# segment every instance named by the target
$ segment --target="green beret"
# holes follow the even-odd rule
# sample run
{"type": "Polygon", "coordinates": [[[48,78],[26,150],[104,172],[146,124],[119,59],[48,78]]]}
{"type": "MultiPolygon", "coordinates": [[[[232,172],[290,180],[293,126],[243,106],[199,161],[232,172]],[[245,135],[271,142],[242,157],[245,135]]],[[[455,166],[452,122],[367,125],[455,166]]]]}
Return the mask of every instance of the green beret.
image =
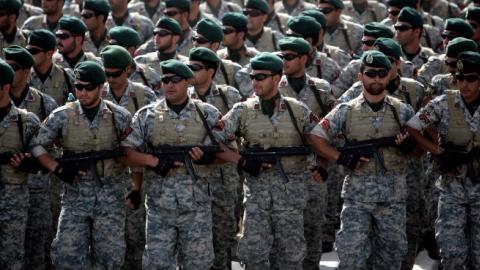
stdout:
{"type": "Polygon", "coordinates": [[[50,31],[45,29],[38,29],[31,31],[28,37],[28,44],[34,46],[36,46],[43,49],[47,51],[54,50],[56,46],[56,38],[54,34],[50,31]]]}
{"type": "Polygon", "coordinates": [[[217,55],[216,53],[209,49],[204,47],[195,47],[197,48],[192,48],[189,53],[189,59],[195,61],[208,62],[217,63],[221,62],[221,60],[217,55]]]}
{"type": "Polygon", "coordinates": [[[35,62],[33,56],[23,47],[17,45],[13,45],[3,49],[5,56],[5,60],[9,60],[13,61],[24,69],[28,69],[32,67],[33,66],[35,62]]]}
{"type": "Polygon", "coordinates": [[[163,16],[165,17],[162,17],[157,21],[156,26],[157,28],[161,28],[166,29],[170,31],[174,34],[178,35],[182,35],[182,30],[180,25],[176,20],[169,17],[163,16]]]}
{"type": "Polygon", "coordinates": [[[472,40],[465,38],[461,37],[457,37],[448,42],[447,46],[446,47],[446,56],[448,57],[457,58],[457,57],[461,52],[470,51],[477,51],[478,47],[476,43],[472,40]]]}
{"type": "Polygon", "coordinates": [[[124,26],[117,26],[109,30],[108,35],[111,39],[115,40],[120,45],[128,47],[132,47],[130,46],[136,47],[142,44],[142,40],[141,40],[139,35],[135,30],[130,27],[124,26]]]}
{"type": "Polygon", "coordinates": [[[469,20],[473,20],[477,22],[480,22],[480,7],[471,7],[467,9],[466,14],[466,19],[469,20]]]}
{"type": "Polygon", "coordinates": [[[19,11],[23,4],[21,1],[17,0],[0,0],[0,10],[6,11],[9,14],[17,13],[19,11]]]}
{"type": "Polygon", "coordinates": [[[222,18],[222,24],[225,25],[231,26],[235,28],[244,28],[247,26],[248,22],[248,18],[244,15],[242,13],[236,12],[227,12],[229,13],[225,13],[222,18]]]}
{"type": "Polygon", "coordinates": [[[218,23],[213,20],[208,18],[204,18],[197,23],[196,28],[196,32],[211,42],[219,42],[223,41],[223,32],[222,28],[218,23]]]}
{"type": "Polygon", "coordinates": [[[264,0],[248,0],[245,6],[245,8],[252,9],[260,10],[261,11],[265,14],[268,14],[269,12],[269,8],[268,3],[264,0]]]}
{"type": "Polygon", "coordinates": [[[377,39],[376,40],[374,46],[375,49],[379,51],[388,56],[395,57],[393,58],[400,59],[402,55],[402,51],[401,47],[397,41],[391,38],[387,38],[381,37],[377,39]]]}
{"type": "Polygon", "coordinates": [[[193,77],[193,73],[188,67],[186,64],[180,61],[174,59],[170,59],[170,60],[163,61],[160,63],[162,71],[163,74],[170,73],[178,75],[184,78],[191,78],[193,77]]]}
{"type": "Polygon", "coordinates": [[[92,10],[93,11],[97,13],[109,13],[111,9],[110,5],[109,4],[106,0],[85,0],[84,5],[84,9],[92,10]]]}
{"type": "Polygon", "coordinates": [[[394,33],[390,27],[389,27],[385,24],[378,22],[371,22],[364,25],[364,29],[363,34],[364,36],[368,36],[376,38],[383,37],[388,38],[392,38],[394,37],[394,33]]]}
{"type": "Polygon", "coordinates": [[[312,17],[320,24],[322,28],[325,28],[326,26],[326,18],[324,14],[318,10],[314,9],[308,9],[303,11],[298,15],[300,15],[312,17]]]}
{"type": "Polygon", "coordinates": [[[410,7],[404,7],[399,13],[397,21],[400,22],[406,22],[411,24],[413,28],[423,28],[423,20],[422,16],[419,12],[414,9],[410,7]]]}
{"type": "Polygon", "coordinates": [[[388,70],[392,69],[391,68],[391,64],[389,60],[386,55],[379,51],[375,50],[371,50],[364,52],[361,58],[362,64],[363,64],[370,67],[380,68],[384,68],[388,70]]]}
{"type": "Polygon", "coordinates": [[[116,45],[109,45],[102,49],[100,53],[101,58],[102,56],[104,67],[107,68],[125,69],[125,68],[130,66],[133,62],[133,60],[129,52],[123,47],[116,45]]]}
{"type": "Polygon", "coordinates": [[[313,17],[300,15],[300,16],[291,17],[288,21],[287,26],[294,32],[306,37],[310,37],[317,36],[322,28],[322,27],[313,17]]]}
{"type": "Polygon", "coordinates": [[[466,21],[462,19],[458,18],[450,18],[445,21],[445,25],[444,30],[453,32],[463,37],[467,38],[471,38],[474,34],[474,30],[470,24],[466,21]]]}
{"type": "Polygon", "coordinates": [[[0,76],[0,86],[2,86],[6,84],[10,84],[14,81],[13,80],[15,73],[14,71],[9,64],[4,61],[0,59],[0,74],[2,74],[2,76],[0,76]]]}
{"type": "Polygon", "coordinates": [[[327,3],[332,5],[336,7],[336,8],[343,9],[344,9],[344,4],[342,0],[320,0],[319,3],[327,3]]]}
{"type": "Polygon", "coordinates": [[[465,51],[467,52],[462,52],[458,55],[457,60],[457,68],[458,72],[463,73],[475,73],[480,74],[480,69],[478,68],[480,64],[480,53],[471,51],[465,51]]]}
{"type": "Polygon", "coordinates": [[[308,54],[310,50],[310,46],[308,42],[305,39],[297,37],[287,37],[280,40],[279,39],[279,44],[280,50],[288,50],[293,51],[299,54],[308,54]]]}
{"type": "Polygon", "coordinates": [[[73,35],[84,35],[87,30],[87,28],[85,24],[79,18],[71,16],[62,16],[59,21],[58,24],[58,29],[61,30],[66,30],[70,31],[73,35]]]}
{"type": "Polygon", "coordinates": [[[84,62],[79,62],[74,68],[75,79],[80,81],[87,82],[94,85],[100,85],[106,82],[106,76],[104,70],[101,65],[96,62],[92,61],[82,61],[84,62]]]}
{"type": "Polygon", "coordinates": [[[190,10],[191,2],[190,0],[166,0],[165,3],[165,7],[167,8],[174,7],[172,8],[177,8],[184,11],[188,11],[190,10]]]}
{"type": "Polygon", "coordinates": [[[393,6],[398,8],[409,7],[416,8],[417,4],[418,4],[418,0],[388,0],[387,2],[388,6],[393,6]]]}
{"type": "Polygon", "coordinates": [[[252,70],[272,70],[270,71],[281,73],[283,69],[283,62],[281,58],[280,57],[273,53],[267,52],[262,52],[258,54],[253,58],[252,57],[250,61],[252,70]]]}

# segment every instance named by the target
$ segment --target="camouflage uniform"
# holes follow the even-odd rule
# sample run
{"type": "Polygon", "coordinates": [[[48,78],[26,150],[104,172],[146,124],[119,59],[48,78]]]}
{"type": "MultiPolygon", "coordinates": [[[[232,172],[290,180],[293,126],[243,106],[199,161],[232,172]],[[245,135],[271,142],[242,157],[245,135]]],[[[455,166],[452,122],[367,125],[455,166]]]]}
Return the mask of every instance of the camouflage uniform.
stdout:
{"type": "Polygon", "coordinates": [[[12,45],[16,45],[24,47],[26,46],[27,42],[26,36],[24,34],[19,28],[15,28],[15,32],[16,30],[15,36],[12,42],[8,42],[4,37],[2,33],[0,33],[0,58],[3,59],[5,58],[5,53],[4,55],[3,49],[12,45]]]}
{"type": "Polygon", "coordinates": [[[67,100],[69,93],[74,93],[74,88],[73,75],[68,70],[61,67],[53,63],[51,68],[50,73],[44,82],[41,81],[34,68],[32,68],[28,84],[53,98],[58,105],[63,105],[67,100]]]}
{"type": "Polygon", "coordinates": [[[221,19],[225,13],[230,12],[242,12],[242,8],[238,5],[229,1],[221,0],[220,2],[220,6],[219,8],[215,10],[209,5],[207,1],[204,2],[200,4],[200,10],[202,13],[211,15],[217,19],[217,20],[221,20],[221,19]]]}
{"type": "Polygon", "coordinates": [[[58,30],[58,20],[53,29],[50,28],[47,19],[46,15],[42,14],[42,15],[33,16],[28,18],[24,23],[21,30],[27,32],[32,31],[36,29],[45,29],[49,30],[54,33],[58,30]]]}
{"type": "MultiPolygon", "coordinates": [[[[240,181],[235,165],[228,163],[227,164],[215,165],[216,169],[220,171],[220,177],[210,177],[209,182],[212,188],[212,210],[213,232],[213,245],[215,256],[214,262],[211,269],[230,269],[231,257],[230,250],[236,243],[236,225],[235,207],[237,202],[237,198],[236,194],[237,186],[240,181]]],[[[243,98],[236,89],[227,85],[216,85],[213,83],[208,93],[205,97],[205,102],[214,106],[223,114],[227,113],[234,105],[243,98]]],[[[200,99],[193,86],[189,90],[189,96],[193,99],[200,99]]]]}
{"type": "Polygon", "coordinates": [[[278,14],[280,13],[287,14],[291,16],[296,16],[300,14],[303,11],[307,9],[315,9],[316,5],[312,3],[305,2],[304,0],[297,0],[297,2],[293,8],[289,8],[285,7],[285,5],[283,1],[279,1],[274,4],[274,12],[278,14]]]}
{"type": "MultiPolygon", "coordinates": [[[[154,69],[155,70],[157,74],[161,76],[162,72],[160,65],[160,52],[156,51],[135,57],[135,62],[139,64],[143,64],[154,69]]],[[[180,61],[185,62],[189,59],[183,55],[177,54],[172,58],[180,61]]]]}
{"type": "MultiPolygon", "coordinates": [[[[52,62],[57,65],[65,69],[72,69],[75,67],[70,65],[65,59],[62,53],[61,53],[57,51],[53,56],[52,58],[52,62]]],[[[101,64],[101,59],[94,55],[93,53],[89,52],[84,52],[82,51],[83,54],[77,62],[78,63],[89,60],[94,61],[101,64]]]]}
{"type": "Polygon", "coordinates": [[[79,5],[70,1],[71,2],[67,4],[67,1],[65,1],[66,3],[63,7],[63,14],[66,15],[78,17],[80,17],[81,10],[79,5]]]}
{"type": "MultiPolygon", "coordinates": [[[[384,174],[379,171],[377,161],[371,159],[359,169],[349,173],[345,178],[343,186],[342,195],[344,202],[341,218],[342,226],[337,236],[336,247],[340,262],[339,269],[361,269],[366,267],[367,259],[371,253],[375,261],[373,267],[381,269],[386,266],[390,269],[399,269],[403,257],[407,250],[407,244],[405,232],[406,217],[405,202],[407,195],[406,177],[407,161],[406,157],[394,148],[383,148],[382,152],[387,170],[384,174]]],[[[414,113],[412,108],[399,100],[389,96],[385,96],[383,108],[377,112],[373,112],[362,95],[347,103],[343,103],[334,108],[311,133],[331,142],[340,133],[350,140],[363,140],[396,135],[401,132],[401,127],[414,113]],[[394,107],[398,117],[395,116],[394,107]]]]}
{"type": "Polygon", "coordinates": [[[307,66],[306,71],[310,76],[319,78],[324,79],[330,83],[333,83],[339,76],[341,71],[340,67],[333,59],[328,57],[327,54],[317,51],[316,51],[315,55],[315,59],[311,60],[313,61],[311,65],[307,66]]]}
{"type": "MultiPolygon", "coordinates": [[[[306,249],[303,227],[303,214],[306,204],[306,181],[310,180],[310,174],[306,157],[283,157],[282,162],[289,180],[284,179],[275,165],[271,169],[261,172],[259,178],[247,175],[244,185],[244,202],[245,208],[243,234],[239,244],[239,257],[246,265],[248,269],[270,269],[270,263],[274,269],[300,269],[306,249]],[[269,259],[270,254],[275,255],[275,260],[269,259]]],[[[293,126],[292,121],[296,121],[302,134],[308,134],[317,122],[317,117],[302,103],[292,98],[282,97],[277,102],[277,108],[271,118],[261,112],[260,98],[255,96],[243,102],[237,103],[222,119],[214,131],[225,139],[234,138],[237,131],[244,138],[246,147],[278,147],[301,146],[302,142],[300,135],[293,126]],[[290,104],[294,117],[290,117],[285,104],[286,100],[290,104]]]]}
{"type": "Polygon", "coordinates": [[[275,31],[268,27],[264,27],[261,35],[255,43],[252,41],[247,37],[245,40],[245,45],[248,47],[253,47],[259,51],[262,52],[273,52],[279,50],[278,43],[278,42],[283,36],[282,34],[276,31],[275,31]]]}
{"type": "MultiPolygon", "coordinates": [[[[214,257],[212,241],[212,220],[210,190],[206,179],[213,172],[209,166],[201,165],[194,165],[196,172],[199,177],[196,181],[189,176],[183,167],[172,169],[167,177],[162,177],[149,170],[145,171],[144,186],[147,215],[146,238],[146,244],[143,259],[143,269],[175,269],[177,262],[177,252],[180,266],[184,269],[208,269],[212,264],[214,257]]],[[[177,145],[204,144],[207,133],[194,104],[197,104],[205,117],[208,124],[212,127],[221,116],[220,112],[214,107],[208,104],[190,99],[187,105],[178,115],[166,105],[167,100],[163,99],[143,108],[136,113],[131,126],[133,132],[123,141],[122,146],[134,148],[140,151],[161,145],[177,145]]]]}
{"type": "Polygon", "coordinates": [[[288,28],[287,23],[290,18],[289,14],[279,13],[274,12],[269,15],[268,20],[264,25],[270,28],[274,31],[281,33],[283,35],[285,35],[288,28]]]}
{"type": "Polygon", "coordinates": [[[432,15],[424,11],[420,13],[422,13],[422,17],[424,22],[424,24],[431,26],[437,29],[439,33],[442,33],[444,29],[444,20],[441,18],[437,16],[432,15]]]}
{"type": "Polygon", "coordinates": [[[453,75],[449,73],[445,74],[441,74],[435,75],[432,79],[431,83],[429,86],[429,94],[434,97],[439,96],[445,94],[445,91],[450,89],[451,90],[458,90],[455,80],[453,75]]]}
{"type": "Polygon", "coordinates": [[[145,17],[150,18],[150,20],[154,23],[156,23],[163,15],[164,3],[160,0],[159,5],[151,17],[148,11],[147,12],[146,3],[142,1],[138,1],[140,2],[131,2],[128,4],[128,8],[129,12],[133,13],[137,13],[145,17]]]}
{"type": "Polygon", "coordinates": [[[20,8],[16,23],[18,27],[22,26],[27,19],[34,16],[42,15],[44,13],[43,12],[42,8],[31,5],[32,4],[23,3],[22,7],[20,8]]]}
{"type": "Polygon", "coordinates": [[[438,74],[444,74],[449,73],[448,68],[448,67],[445,63],[446,58],[446,54],[442,54],[440,55],[436,55],[429,57],[427,62],[418,70],[418,81],[425,85],[429,85],[430,84],[433,77],[438,74]]]}
{"type": "Polygon", "coordinates": [[[409,59],[405,56],[402,57],[405,59],[406,59],[414,64],[417,69],[419,69],[428,61],[429,57],[434,56],[435,54],[435,52],[431,49],[426,47],[420,46],[420,51],[411,59],[409,59]]]}
{"type": "Polygon", "coordinates": [[[319,51],[323,53],[327,54],[327,56],[335,61],[340,67],[340,68],[344,68],[351,60],[351,56],[345,51],[341,49],[338,47],[330,45],[324,43],[322,47],[319,51]]]}
{"type": "Polygon", "coordinates": [[[150,88],[155,91],[155,96],[156,94],[158,98],[161,94],[161,75],[157,73],[154,69],[150,67],[145,64],[135,63],[134,68],[133,66],[134,71],[132,73],[129,78],[132,82],[135,82],[140,83],[150,88]]]}
{"type": "MultiPolygon", "coordinates": [[[[85,34],[85,36],[83,46],[83,51],[88,52],[90,52],[97,56],[98,56],[102,49],[108,45],[110,45],[109,44],[106,38],[103,40],[101,42],[98,47],[95,44],[93,40],[89,31],[88,30],[85,34]]],[[[109,31],[107,30],[106,30],[107,32],[109,31]]]]}
{"type": "MultiPolygon", "coordinates": [[[[461,165],[454,173],[442,174],[438,179],[436,185],[440,192],[440,196],[438,204],[438,217],[435,224],[436,236],[442,258],[442,266],[446,269],[462,269],[469,266],[467,262],[469,261],[471,269],[478,269],[480,265],[480,226],[479,211],[480,207],[478,198],[480,194],[480,185],[476,184],[470,177],[466,176],[466,165],[461,165]]],[[[449,91],[433,100],[423,108],[408,122],[409,126],[419,130],[423,130],[431,126],[435,127],[443,141],[452,143],[459,146],[474,147],[478,145],[476,137],[478,130],[478,120],[479,112],[478,108],[472,116],[466,108],[459,90],[449,91]]],[[[478,159],[473,160],[474,170],[478,171],[478,159]]]]}
{"type": "Polygon", "coordinates": [[[133,12],[129,12],[122,25],[116,25],[116,24],[111,14],[108,17],[105,25],[107,29],[111,29],[116,26],[125,26],[130,27],[136,31],[137,31],[139,35],[141,40],[146,41],[152,37],[154,28],[153,22],[147,17],[143,16],[138,13],[133,12]]]}
{"type": "MultiPolygon", "coordinates": [[[[90,268],[99,269],[119,269],[123,262],[125,247],[125,241],[124,237],[126,184],[127,177],[125,167],[121,165],[112,159],[97,162],[98,180],[89,171],[86,176],[77,176],[72,184],[64,184],[64,192],[62,196],[62,209],[60,215],[57,234],[52,245],[52,260],[55,268],[64,269],[90,268]]],[[[130,123],[131,117],[130,113],[121,107],[102,100],[99,105],[99,109],[92,122],[87,119],[79,102],[71,102],[53,111],[44,122],[36,136],[31,140],[32,154],[37,157],[45,153],[44,147],[48,146],[61,135],[60,143],[64,151],[80,152],[118,149],[120,136],[128,133],[127,129],[130,123]]]]}
{"type": "Polygon", "coordinates": [[[345,6],[341,13],[353,18],[355,22],[364,25],[370,22],[379,22],[388,16],[387,7],[383,4],[376,1],[366,1],[368,5],[367,9],[361,14],[355,9],[351,1],[345,1],[344,4],[345,6]]]}
{"type": "Polygon", "coordinates": [[[230,60],[222,59],[214,78],[214,82],[218,85],[220,85],[224,84],[232,86],[236,88],[238,86],[238,82],[236,80],[235,76],[237,73],[242,67],[238,64],[231,61],[230,60]]]}
{"type": "Polygon", "coordinates": [[[325,43],[336,46],[347,52],[352,55],[354,54],[361,55],[361,42],[363,34],[363,26],[352,22],[343,20],[332,32],[326,31],[325,36],[325,43]]]}
{"type": "Polygon", "coordinates": [[[101,95],[104,100],[108,100],[115,104],[120,106],[124,108],[129,111],[132,115],[141,108],[147,105],[155,102],[157,98],[153,90],[139,83],[129,81],[127,88],[118,102],[114,97],[111,89],[107,82],[105,85],[101,95]]]}
{"type": "MultiPolygon", "coordinates": [[[[245,55],[241,55],[240,60],[238,61],[233,61],[236,63],[242,66],[244,66],[250,63],[250,59],[252,58],[259,53],[259,51],[253,47],[245,47],[246,52],[245,55]]],[[[221,59],[226,60],[231,60],[229,56],[229,50],[228,48],[224,48],[217,51],[217,54],[221,59]]]]}
{"type": "Polygon", "coordinates": [[[194,47],[193,44],[192,38],[193,34],[193,30],[194,29],[190,28],[186,31],[184,31],[182,38],[177,48],[177,52],[181,55],[189,55],[189,53],[190,49],[194,47]]]}
{"type": "Polygon", "coordinates": [[[459,17],[461,12],[459,8],[456,4],[446,0],[438,0],[430,7],[429,12],[432,16],[433,15],[437,16],[441,18],[450,18],[459,17]]]}

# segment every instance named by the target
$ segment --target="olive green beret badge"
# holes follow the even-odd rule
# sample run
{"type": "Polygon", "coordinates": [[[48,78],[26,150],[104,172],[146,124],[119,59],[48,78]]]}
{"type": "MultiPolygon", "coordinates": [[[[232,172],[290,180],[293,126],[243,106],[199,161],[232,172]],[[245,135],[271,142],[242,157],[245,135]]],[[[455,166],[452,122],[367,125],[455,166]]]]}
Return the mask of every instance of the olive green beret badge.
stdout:
{"type": "Polygon", "coordinates": [[[463,70],[463,66],[464,68],[463,63],[460,59],[458,62],[457,60],[457,68],[459,71],[463,70]]]}
{"type": "Polygon", "coordinates": [[[372,64],[373,62],[373,57],[370,53],[368,56],[367,54],[366,60],[367,64],[372,64]]]}
{"type": "Polygon", "coordinates": [[[80,80],[81,76],[79,71],[77,70],[74,71],[75,77],[77,80],[80,80]]]}

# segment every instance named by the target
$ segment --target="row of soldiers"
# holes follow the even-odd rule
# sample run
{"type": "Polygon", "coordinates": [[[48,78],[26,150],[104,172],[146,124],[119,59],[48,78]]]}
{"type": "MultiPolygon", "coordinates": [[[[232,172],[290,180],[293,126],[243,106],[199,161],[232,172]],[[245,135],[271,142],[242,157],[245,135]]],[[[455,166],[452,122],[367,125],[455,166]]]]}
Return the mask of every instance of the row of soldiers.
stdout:
{"type": "MultiPolygon", "coordinates": [[[[444,141],[475,148],[475,139],[454,140],[475,130],[478,84],[477,59],[480,11],[475,2],[462,11],[455,3],[443,1],[395,1],[381,2],[322,0],[316,4],[299,1],[250,0],[240,4],[226,1],[151,1],[141,2],[89,0],[79,4],[42,0],[42,15],[32,16],[36,7],[14,0],[0,1],[1,54],[15,74],[4,78],[3,115],[4,131],[1,141],[8,144],[0,152],[22,152],[6,162],[7,179],[0,187],[4,209],[6,254],[0,264],[5,269],[43,269],[52,267],[71,269],[97,268],[116,269],[169,269],[179,264],[183,269],[228,269],[235,255],[249,269],[318,269],[323,245],[333,243],[338,211],[340,187],[343,183],[342,227],[336,243],[341,269],[362,268],[369,267],[412,269],[423,229],[420,216],[426,204],[430,232],[439,209],[436,230],[445,270],[468,264],[475,270],[478,265],[478,235],[475,231],[474,199],[478,189],[463,165],[444,171],[436,189],[434,183],[441,171],[425,157],[398,162],[412,151],[410,134],[419,142],[419,146],[445,163],[455,163],[455,157],[421,140],[412,128],[444,141]],[[384,162],[355,155],[337,155],[322,140],[339,147],[348,142],[397,135],[397,148],[384,150],[384,162]],[[237,149],[308,146],[319,154],[317,160],[283,156],[279,166],[230,150],[237,149]],[[95,171],[51,157],[61,153],[124,149],[127,157],[97,160],[95,171]],[[192,145],[193,171],[181,162],[151,154],[160,145],[192,145]],[[222,152],[215,156],[193,145],[222,145],[222,152]],[[462,115],[455,115],[455,124],[448,119],[451,106],[463,109],[468,126],[464,125],[462,115]],[[31,152],[47,170],[30,171],[31,152]],[[236,222],[244,215],[243,225],[237,251],[236,222]],[[19,107],[37,116],[27,115],[16,114],[19,107]],[[461,179],[461,186],[447,179],[454,176],[461,179]],[[130,208],[124,209],[123,200],[127,196],[130,208]],[[437,133],[431,132],[431,125],[438,126],[437,133]],[[459,223],[452,219],[463,215],[459,223]]],[[[438,257],[433,246],[430,256],[438,257]]]]}

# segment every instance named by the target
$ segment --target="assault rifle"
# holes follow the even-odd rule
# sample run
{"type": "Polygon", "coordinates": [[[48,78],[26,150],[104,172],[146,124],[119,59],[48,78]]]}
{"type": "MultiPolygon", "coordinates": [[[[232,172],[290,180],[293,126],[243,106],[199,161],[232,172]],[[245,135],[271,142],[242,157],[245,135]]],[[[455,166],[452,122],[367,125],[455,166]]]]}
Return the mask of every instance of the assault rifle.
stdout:
{"type": "Polygon", "coordinates": [[[187,145],[177,146],[165,145],[161,145],[157,147],[152,147],[147,153],[155,156],[161,160],[166,159],[170,160],[174,162],[176,161],[184,163],[186,167],[188,173],[195,181],[199,178],[196,173],[189,153],[194,147],[198,147],[202,150],[204,154],[214,154],[220,151],[220,145],[187,145]]]}
{"type": "Polygon", "coordinates": [[[379,151],[382,147],[391,147],[396,145],[396,136],[392,136],[390,137],[384,137],[376,139],[372,139],[360,141],[353,142],[345,144],[343,147],[339,147],[337,150],[343,154],[353,154],[358,156],[362,156],[366,158],[375,158],[376,161],[380,166],[382,173],[386,173],[386,169],[383,158],[379,151]]]}
{"type": "Polygon", "coordinates": [[[0,163],[1,165],[10,164],[10,160],[13,155],[11,154],[13,153],[7,152],[3,152],[5,153],[0,153],[0,163]]]}
{"type": "Polygon", "coordinates": [[[313,153],[309,147],[271,147],[266,149],[256,147],[252,148],[247,148],[239,153],[245,157],[254,157],[258,159],[263,163],[268,163],[273,165],[277,165],[283,178],[284,178],[285,182],[289,181],[288,177],[284,169],[281,159],[282,157],[295,156],[307,156],[313,153]]]}
{"type": "Polygon", "coordinates": [[[452,144],[453,143],[444,143],[446,144],[441,144],[441,148],[445,151],[441,154],[448,156],[448,164],[446,164],[441,160],[440,169],[443,172],[449,172],[455,168],[462,165],[467,165],[467,176],[471,179],[472,183],[478,183],[477,174],[474,169],[473,160],[480,157],[480,148],[474,148],[469,151],[467,151],[465,147],[452,144]]]}

